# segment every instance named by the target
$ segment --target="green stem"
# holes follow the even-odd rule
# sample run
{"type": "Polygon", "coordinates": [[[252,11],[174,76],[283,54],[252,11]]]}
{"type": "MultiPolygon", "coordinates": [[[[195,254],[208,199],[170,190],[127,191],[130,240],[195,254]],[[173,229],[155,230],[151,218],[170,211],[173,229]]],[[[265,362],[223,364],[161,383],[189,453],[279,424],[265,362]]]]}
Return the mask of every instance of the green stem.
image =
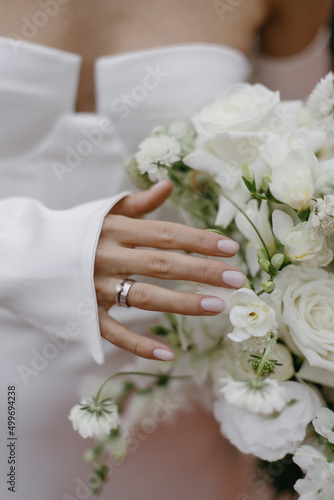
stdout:
{"type": "Polygon", "coordinates": [[[226,198],[240,213],[244,216],[253,228],[260,240],[267,255],[269,261],[270,259],[271,261],[271,256],[265,242],[260,233],[254,224],[244,211],[225,193],[221,190],[220,189],[220,194],[226,198]]]}
{"type": "Polygon", "coordinates": [[[270,341],[267,346],[264,353],[260,363],[258,369],[256,377],[256,381],[259,382],[261,378],[261,376],[262,370],[267,360],[271,349],[275,343],[277,339],[277,338],[275,335],[270,341]]]}
{"type": "Polygon", "coordinates": [[[94,398],[97,404],[102,391],[104,387],[109,381],[117,376],[124,375],[140,375],[161,378],[162,378],[185,379],[190,377],[188,376],[175,376],[161,373],[161,374],[145,372],[127,371],[129,372],[117,372],[107,377],[104,381],[99,388],[95,398],[94,398]]]}

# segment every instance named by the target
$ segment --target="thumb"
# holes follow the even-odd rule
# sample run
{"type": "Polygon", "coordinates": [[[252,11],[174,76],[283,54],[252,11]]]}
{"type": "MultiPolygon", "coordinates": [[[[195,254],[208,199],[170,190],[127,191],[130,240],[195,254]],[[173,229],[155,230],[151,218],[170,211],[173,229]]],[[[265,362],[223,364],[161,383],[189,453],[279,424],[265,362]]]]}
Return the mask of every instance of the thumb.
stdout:
{"type": "Polygon", "coordinates": [[[151,212],[159,207],[171,194],[173,189],[173,185],[171,181],[167,179],[154,185],[149,189],[126,197],[119,201],[113,208],[110,213],[134,218],[142,216],[151,212]]]}

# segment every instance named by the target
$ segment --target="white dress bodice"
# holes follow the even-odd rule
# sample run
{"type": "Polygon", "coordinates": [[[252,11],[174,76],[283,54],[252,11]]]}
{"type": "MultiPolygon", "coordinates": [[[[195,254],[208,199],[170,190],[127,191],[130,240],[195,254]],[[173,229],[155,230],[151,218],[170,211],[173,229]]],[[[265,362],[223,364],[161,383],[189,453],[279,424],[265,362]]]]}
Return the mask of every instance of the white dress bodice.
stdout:
{"type": "MultiPolygon", "coordinates": [[[[97,113],[74,113],[81,61],[77,55],[29,43],[0,38],[0,311],[1,348],[0,393],[4,402],[9,384],[17,387],[17,497],[21,500],[70,500],[90,497],[85,488],[89,467],[83,464],[82,455],[87,445],[72,429],[67,415],[72,405],[80,398],[82,388],[99,382],[131,357],[100,338],[93,278],[95,249],[104,216],[125,193],[131,184],[123,168],[124,162],[153,126],[188,117],[210,102],[231,83],[247,80],[252,67],[246,57],[234,49],[210,44],[196,44],[167,47],[99,58],[95,68],[97,113]]],[[[230,497],[224,495],[223,479],[229,476],[230,460],[222,455],[218,429],[209,416],[199,413],[196,418],[186,416],[178,427],[164,428],[149,436],[129,462],[115,469],[100,500],[202,499],[204,495],[211,500],[230,497]],[[186,462],[187,474],[180,474],[186,462]],[[203,455],[206,462],[205,471],[202,464],[203,455]]],[[[111,315],[144,334],[156,315],[134,309],[126,310],[112,308],[111,315]]],[[[1,404],[0,469],[7,472],[7,405],[1,404]]],[[[0,481],[0,498],[12,498],[5,481],[0,481]]]]}

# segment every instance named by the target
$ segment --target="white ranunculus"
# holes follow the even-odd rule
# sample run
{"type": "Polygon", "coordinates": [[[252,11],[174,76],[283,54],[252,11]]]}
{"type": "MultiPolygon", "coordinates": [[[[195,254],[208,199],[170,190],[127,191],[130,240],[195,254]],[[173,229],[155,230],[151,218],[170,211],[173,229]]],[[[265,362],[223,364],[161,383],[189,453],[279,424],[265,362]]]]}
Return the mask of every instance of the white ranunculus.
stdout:
{"type": "Polygon", "coordinates": [[[239,83],[231,86],[221,94],[219,98],[210,105],[204,108],[202,112],[193,118],[193,123],[198,134],[204,136],[209,136],[225,130],[234,130],[245,131],[258,130],[265,125],[269,125],[268,121],[269,115],[273,115],[273,109],[280,101],[279,92],[273,92],[262,85],[258,84],[252,85],[244,83],[239,83]]]}
{"type": "Polygon", "coordinates": [[[272,181],[270,185],[271,192],[276,199],[291,206],[293,208],[299,210],[304,210],[308,208],[314,193],[315,184],[319,170],[318,160],[311,150],[301,148],[290,151],[283,162],[275,166],[272,172],[272,181]]]}
{"type": "Polygon", "coordinates": [[[256,293],[249,289],[243,288],[233,292],[230,299],[233,306],[230,312],[230,321],[234,327],[233,332],[228,334],[228,337],[235,342],[241,342],[249,339],[253,337],[264,337],[277,328],[274,310],[257,296],[256,293]]]}
{"type": "Polygon", "coordinates": [[[250,453],[264,460],[273,461],[281,459],[288,453],[294,453],[305,437],[307,425],[314,417],[321,404],[316,392],[308,386],[297,382],[286,381],[281,384],[287,391],[289,398],[296,402],[286,406],[277,416],[267,416],[250,412],[243,408],[227,402],[223,395],[214,404],[214,413],[215,417],[221,425],[221,431],[242,453],[250,453]]]}
{"type": "Polygon", "coordinates": [[[316,267],[325,266],[329,264],[333,257],[332,251],[328,249],[326,241],[324,237],[315,237],[309,222],[301,222],[295,226],[292,218],[287,214],[279,210],[275,210],[272,215],[273,231],[275,235],[285,247],[285,252],[288,258],[294,262],[306,262],[308,267],[316,267]]]}
{"type": "Polygon", "coordinates": [[[330,409],[325,407],[321,407],[318,411],[315,417],[312,422],[315,429],[317,433],[326,438],[330,443],[334,444],[334,413],[330,409]]]}
{"type": "Polygon", "coordinates": [[[334,371],[334,276],[322,269],[312,270],[303,269],[290,265],[283,269],[276,279],[276,288],[270,298],[282,322],[282,327],[286,327],[285,339],[290,348],[298,354],[302,353],[312,366],[334,371]]]}
{"type": "MultiPolygon", "coordinates": [[[[290,352],[287,347],[280,343],[276,343],[270,351],[269,359],[276,362],[275,371],[269,375],[269,379],[273,379],[279,382],[283,382],[290,379],[294,374],[293,360],[290,352]]],[[[254,359],[249,352],[241,349],[239,344],[234,343],[233,346],[236,346],[239,352],[231,352],[230,357],[233,357],[233,370],[230,370],[230,374],[233,378],[241,380],[249,380],[253,379],[255,374],[251,363],[254,359]]]]}
{"type": "Polygon", "coordinates": [[[83,438],[98,436],[102,434],[109,434],[110,430],[115,429],[122,423],[119,417],[117,405],[110,400],[105,400],[96,404],[94,400],[86,398],[72,408],[69,415],[69,419],[71,420],[74,430],[77,430],[83,438]]]}

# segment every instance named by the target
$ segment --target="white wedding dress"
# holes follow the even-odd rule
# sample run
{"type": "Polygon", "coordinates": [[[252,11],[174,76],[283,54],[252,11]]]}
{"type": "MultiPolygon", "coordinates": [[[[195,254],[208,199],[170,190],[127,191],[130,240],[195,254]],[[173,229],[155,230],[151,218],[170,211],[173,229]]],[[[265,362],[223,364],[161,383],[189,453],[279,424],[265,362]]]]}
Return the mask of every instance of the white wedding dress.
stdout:
{"type": "MultiPolygon", "coordinates": [[[[93,280],[94,254],[104,216],[127,191],[130,183],[123,168],[124,162],[153,126],[188,117],[201,109],[229,85],[249,78],[252,66],[245,56],[231,48],[208,44],[193,44],[141,51],[98,59],[96,63],[96,113],[74,113],[81,60],[77,55],[29,43],[0,38],[0,174],[0,320],[1,338],[0,393],[0,468],[2,472],[0,498],[26,500],[67,500],[92,498],[86,485],[90,467],[83,462],[83,452],[90,444],[73,431],[67,416],[71,407],[82,396],[85,387],[97,387],[103,378],[134,358],[100,338],[93,280]],[[9,446],[7,392],[10,385],[16,387],[15,496],[7,487],[9,446]]],[[[198,413],[180,416],[175,425],[163,426],[145,439],[125,464],[115,467],[100,500],[167,500],[234,499],[237,490],[230,485],[238,482],[240,457],[219,436],[218,426],[208,414],[198,409],[198,413]]],[[[157,320],[157,314],[113,307],[111,314],[137,331],[146,334],[148,325],[157,320]]],[[[318,55],[312,55],[317,62],[321,53],[323,62],[314,78],[322,76],[328,64],[324,40],[317,42],[318,55]]],[[[312,66],[311,56],[306,55],[304,65],[312,66]]]]}

